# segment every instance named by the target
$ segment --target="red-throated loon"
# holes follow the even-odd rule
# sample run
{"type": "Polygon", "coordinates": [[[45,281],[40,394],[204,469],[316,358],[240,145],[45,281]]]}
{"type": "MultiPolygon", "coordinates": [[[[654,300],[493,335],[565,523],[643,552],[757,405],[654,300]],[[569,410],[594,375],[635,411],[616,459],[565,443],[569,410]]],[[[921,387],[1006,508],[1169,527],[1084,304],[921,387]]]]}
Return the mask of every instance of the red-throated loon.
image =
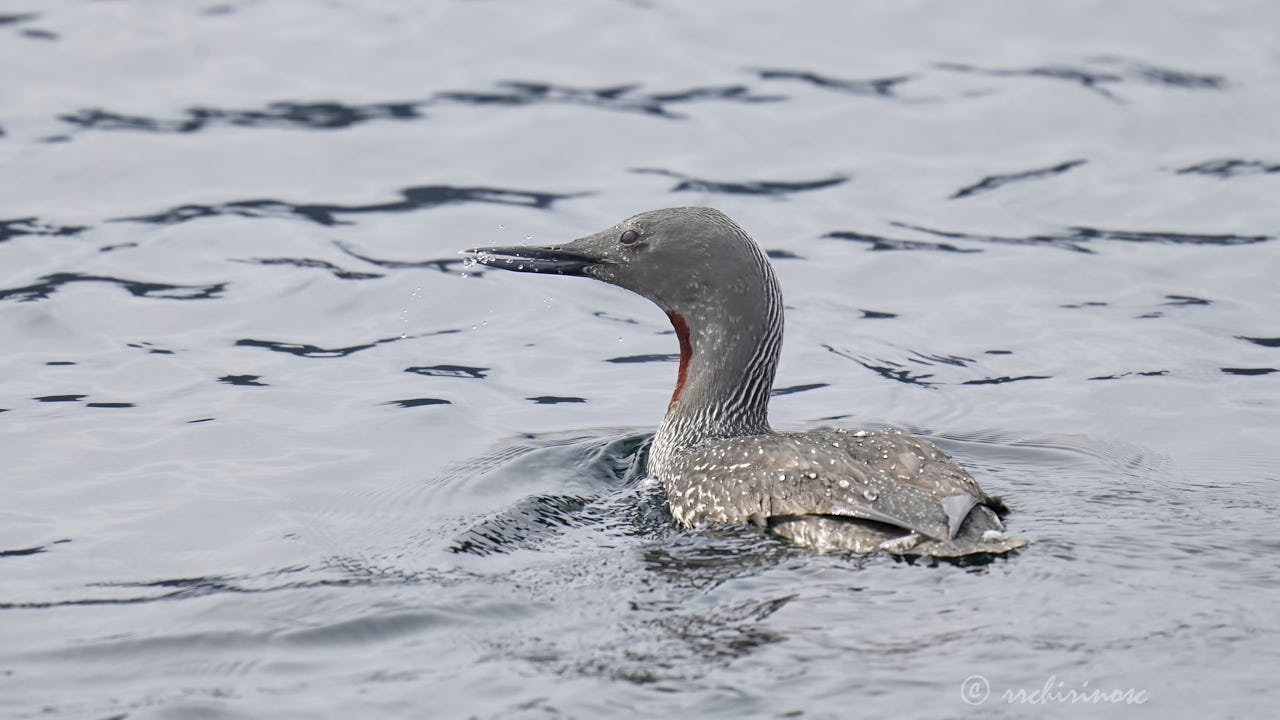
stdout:
{"type": "Polygon", "coordinates": [[[663,485],[673,517],[685,527],[708,523],[751,523],[800,545],[820,549],[946,557],[1004,553],[1027,544],[1025,540],[1006,536],[998,513],[1005,511],[1002,501],[984,493],[973,478],[931,442],[891,429],[773,432],[766,414],[783,335],[783,308],[780,288],[766,255],[744,231],[724,214],[711,208],[685,207],[644,212],[598,233],[560,245],[476,248],[461,253],[478,263],[508,270],[590,277],[630,290],[656,303],[669,316],[679,342],[680,360],[674,393],[649,451],[648,473],[663,485]]]}

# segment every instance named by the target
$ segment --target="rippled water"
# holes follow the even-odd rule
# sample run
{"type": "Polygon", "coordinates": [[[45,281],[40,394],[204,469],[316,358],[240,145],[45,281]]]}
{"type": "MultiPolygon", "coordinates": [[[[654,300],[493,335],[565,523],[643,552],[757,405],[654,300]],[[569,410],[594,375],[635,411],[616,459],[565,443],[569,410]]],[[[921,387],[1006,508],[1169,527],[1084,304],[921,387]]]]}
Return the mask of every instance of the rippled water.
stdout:
{"type": "Polygon", "coordinates": [[[1280,8],[1263,2],[978,3],[31,2],[0,3],[0,537],[0,717],[765,717],[1266,717],[1276,705],[1280,390],[1280,204],[1280,8]],[[674,381],[675,341],[662,313],[638,298],[594,282],[462,269],[457,248],[576,238],[643,209],[712,204],[734,217],[771,252],[787,299],[787,335],[772,414],[776,428],[892,424],[931,436],[1012,505],[1011,530],[1034,544],[1011,558],[970,567],[807,553],[747,530],[677,531],[639,461],[674,381]],[[1082,707],[1062,697],[1097,689],[1143,701],[1082,707]]]}

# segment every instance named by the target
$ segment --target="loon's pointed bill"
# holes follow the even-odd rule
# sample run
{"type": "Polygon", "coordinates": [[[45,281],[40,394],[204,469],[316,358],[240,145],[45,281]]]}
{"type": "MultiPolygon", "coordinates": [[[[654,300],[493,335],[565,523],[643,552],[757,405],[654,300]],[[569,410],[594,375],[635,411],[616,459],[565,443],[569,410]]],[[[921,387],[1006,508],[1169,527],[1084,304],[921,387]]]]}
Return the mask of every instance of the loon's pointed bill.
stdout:
{"type": "Polygon", "coordinates": [[[482,265],[520,272],[548,273],[577,276],[584,275],[584,269],[602,261],[583,254],[569,251],[556,247],[518,246],[490,247],[464,250],[459,253],[482,265]]]}

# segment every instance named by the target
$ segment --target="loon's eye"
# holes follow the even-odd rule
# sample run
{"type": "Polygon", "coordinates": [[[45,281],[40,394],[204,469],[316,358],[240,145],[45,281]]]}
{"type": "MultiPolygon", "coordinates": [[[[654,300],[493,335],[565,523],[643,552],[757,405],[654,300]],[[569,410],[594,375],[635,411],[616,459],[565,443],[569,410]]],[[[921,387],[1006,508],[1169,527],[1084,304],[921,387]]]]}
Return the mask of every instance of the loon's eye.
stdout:
{"type": "Polygon", "coordinates": [[[635,243],[639,238],[639,234],[634,230],[629,229],[623,232],[619,238],[619,242],[625,245],[630,245],[635,243]]]}

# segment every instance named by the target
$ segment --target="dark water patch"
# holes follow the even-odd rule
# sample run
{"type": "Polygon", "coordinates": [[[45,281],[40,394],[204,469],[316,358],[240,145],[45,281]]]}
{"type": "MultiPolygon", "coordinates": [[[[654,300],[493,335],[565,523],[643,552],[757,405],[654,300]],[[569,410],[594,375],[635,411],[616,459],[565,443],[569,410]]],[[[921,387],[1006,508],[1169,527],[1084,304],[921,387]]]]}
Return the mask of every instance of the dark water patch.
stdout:
{"type": "Polygon", "coordinates": [[[994,244],[1044,246],[1084,253],[1093,253],[1084,245],[1092,241],[1105,241],[1184,245],[1229,246],[1252,244],[1273,240],[1271,235],[1199,234],[1151,231],[1122,231],[1083,227],[1072,227],[1061,233],[1020,237],[1013,237],[977,234],[939,230],[901,222],[893,222],[895,226],[942,237],[994,244]]]}
{"type": "Polygon", "coordinates": [[[1086,378],[1091,381],[1098,380],[1111,380],[1129,376],[1150,377],[1164,376],[1170,373],[1166,370],[1160,370],[1156,371],[1148,371],[1124,372],[1116,374],[1086,378]]]}
{"type": "Polygon", "coordinates": [[[668,170],[653,168],[632,168],[629,172],[641,174],[655,174],[675,178],[679,181],[670,192],[692,191],[697,192],[717,192],[731,194],[754,195],[780,195],[797,192],[822,189],[845,183],[850,177],[839,175],[819,180],[790,182],[784,181],[747,181],[735,182],[704,180],[668,170]]]}
{"type": "MultiPolygon", "coordinates": [[[[906,384],[928,387],[949,383],[933,380],[934,374],[916,372],[908,363],[925,366],[947,365],[955,367],[969,367],[975,359],[960,356],[934,355],[911,351],[903,362],[881,358],[874,358],[859,356],[837,349],[829,345],[822,345],[826,350],[860,365],[887,379],[906,384]]],[[[1024,375],[973,379],[955,383],[962,385],[993,385],[1026,380],[1049,379],[1049,376],[1024,375]]]]}
{"type": "Polygon", "coordinates": [[[1060,305],[1059,307],[1067,309],[1078,309],[1094,307],[1105,307],[1109,305],[1109,303],[1100,301],[1085,301],[1087,302],[1060,305]]]}
{"type": "Polygon", "coordinates": [[[584,193],[564,194],[485,187],[465,187],[438,185],[406,188],[398,191],[403,200],[365,205],[297,204],[271,199],[244,200],[212,205],[189,204],[169,209],[153,215],[117,218],[112,221],[140,222],[163,225],[174,225],[195,219],[229,215],[250,218],[281,218],[296,217],[327,226],[351,223],[338,218],[346,214],[408,212],[445,205],[465,203],[484,203],[548,209],[558,200],[582,196],[584,193]]]}
{"type": "Polygon", "coordinates": [[[1008,184],[1021,181],[1056,176],[1087,162],[1083,159],[1077,159],[1049,167],[1009,174],[988,176],[979,182],[961,189],[948,199],[957,199],[991,191],[1008,184]]]}
{"type": "Polygon", "coordinates": [[[262,110],[236,110],[205,107],[195,107],[184,110],[182,117],[167,119],[117,113],[99,108],[83,109],[75,113],[60,115],[59,119],[83,130],[128,130],[161,133],[193,133],[214,125],[274,128],[300,128],[318,130],[344,129],[365,122],[382,119],[407,120],[420,118],[419,102],[391,102],[360,105],[350,105],[335,101],[303,102],[272,102],[262,110]]]}
{"type": "Polygon", "coordinates": [[[263,348],[277,352],[283,352],[301,357],[316,358],[333,358],[344,357],[379,345],[398,341],[407,338],[398,336],[390,338],[379,339],[372,342],[340,348],[322,348],[311,344],[249,339],[241,339],[236,341],[235,346],[254,347],[263,348]]]}
{"type": "Polygon", "coordinates": [[[21,36],[34,39],[54,41],[59,39],[59,35],[51,31],[35,28],[23,29],[20,33],[21,36]]]}
{"type": "Polygon", "coordinates": [[[227,375],[219,377],[217,381],[223,383],[240,386],[267,387],[268,383],[259,382],[262,376],[246,374],[244,375],[227,375]]]}
{"type": "Polygon", "coordinates": [[[829,345],[821,346],[832,353],[856,363],[890,380],[907,384],[929,387],[938,384],[927,380],[935,376],[932,374],[918,374],[913,372],[911,368],[893,361],[882,359],[861,358],[837,349],[829,345]]]}
{"type": "Polygon", "coordinates": [[[0,243],[12,238],[29,235],[44,236],[75,236],[85,230],[87,226],[63,226],[43,222],[35,217],[28,217],[6,220],[0,220],[0,243]]]}
{"type": "Polygon", "coordinates": [[[0,558],[9,557],[17,557],[28,556],[47,552],[46,546],[37,546],[35,547],[23,548],[8,550],[0,550],[0,558]]]}
{"type": "Polygon", "coordinates": [[[22,302],[46,299],[63,286],[74,283],[89,282],[114,284],[126,290],[136,297],[181,300],[190,300],[213,299],[219,297],[228,283],[216,283],[208,285],[178,285],[128,280],[106,276],[97,276],[74,273],[57,273],[39,278],[39,282],[26,286],[4,289],[0,289],[0,301],[12,299],[22,302]]]}
{"type": "Polygon", "coordinates": [[[1070,82],[1097,93],[1110,100],[1119,101],[1119,98],[1107,90],[1103,85],[1122,82],[1123,77],[1117,74],[1065,66],[1039,66],[1021,69],[988,69],[962,63],[947,63],[935,63],[936,68],[951,71],[978,74],[996,77],[1031,77],[1070,82]]]}
{"type": "Polygon", "coordinates": [[[1179,71],[1115,57],[1105,56],[1094,59],[1100,63],[1119,67],[1118,71],[1103,70],[1069,65],[1050,65],[1008,69],[981,68],[963,63],[937,63],[934,67],[950,71],[980,74],[995,77],[1030,77],[1069,82],[1116,102],[1124,102],[1106,87],[1132,80],[1146,83],[1192,90],[1220,90],[1225,88],[1226,80],[1223,76],[1179,71]]]}
{"type": "Polygon", "coordinates": [[[212,417],[205,418],[200,418],[186,421],[186,424],[196,424],[214,421],[216,419],[212,417]]]}
{"type": "Polygon", "coordinates": [[[251,258],[247,259],[232,259],[233,262],[274,266],[289,266],[305,268],[317,268],[327,270],[339,279],[350,280],[357,280],[374,279],[384,277],[381,273],[362,272],[346,270],[328,261],[310,258],[251,258]]]}
{"type": "Polygon", "coordinates": [[[10,14],[0,15],[0,26],[21,23],[36,19],[40,16],[35,13],[23,13],[19,14],[10,14]]]}
{"type": "Polygon", "coordinates": [[[63,394],[61,395],[53,395],[34,397],[33,400],[46,403],[61,402],[77,402],[87,397],[87,394],[63,394]]]}
{"type": "Polygon", "coordinates": [[[829,383],[810,383],[781,388],[774,388],[770,391],[772,396],[780,396],[798,393],[829,386],[829,383]]]}
{"type": "Polygon", "coordinates": [[[133,403],[129,402],[91,402],[86,403],[86,407],[93,408],[132,408],[137,406],[133,403]]]}
{"type": "Polygon", "coordinates": [[[1224,75],[1196,73],[1172,69],[1112,56],[1103,56],[1095,59],[1099,62],[1121,65],[1129,75],[1150,83],[1191,90],[1221,90],[1226,88],[1227,81],[1224,75]]]}
{"type": "Polygon", "coordinates": [[[765,251],[767,257],[773,260],[780,260],[803,259],[802,257],[791,251],[779,249],[773,249],[765,251]]]}
{"type": "Polygon", "coordinates": [[[139,247],[139,243],[135,242],[125,242],[116,244],[103,246],[99,247],[99,252],[111,252],[122,249],[126,249],[139,247]]]}
{"type": "Polygon", "coordinates": [[[678,119],[684,117],[667,106],[684,103],[707,101],[723,101],[748,103],[771,102],[784,99],[776,96],[755,95],[746,87],[737,85],[729,86],[697,87],[674,92],[645,93],[639,92],[641,85],[632,84],[594,88],[583,88],[539,82],[505,81],[496,84],[503,90],[486,92],[466,92],[458,91],[437,93],[432,101],[473,105],[514,107],[548,103],[579,105],[607,110],[648,115],[668,119],[678,119]]]}
{"type": "Polygon", "coordinates": [[[1188,305],[1211,305],[1212,301],[1191,296],[1177,295],[1164,295],[1165,299],[1169,301],[1161,304],[1166,305],[1177,306],[1188,305]]]}
{"type": "Polygon", "coordinates": [[[714,100],[750,103],[777,102],[785,100],[785,97],[776,95],[753,95],[748,87],[738,85],[722,86],[696,87],[681,91],[657,93],[651,96],[654,101],[663,104],[670,104],[714,100]]]}
{"type": "Polygon", "coordinates": [[[403,408],[407,408],[436,405],[445,405],[452,404],[451,401],[437,398],[415,398],[411,399],[407,399],[391,401],[384,404],[395,405],[403,408]]]}
{"type": "Polygon", "coordinates": [[[546,404],[579,403],[587,403],[586,399],[580,397],[566,396],[553,396],[546,395],[525,398],[537,404],[546,404]]]}
{"type": "Polygon", "coordinates": [[[48,361],[44,364],[47,366],[65,366],[76,365],[77,363],[73,361],[48,361]]]}
{"type": "Polygon", "coordinates": [[[1016,245],[1049,246],[1084,253],[1092,253],[1093,251],[1081,245],[1078,239],[1055,236],[1034,236],[1023,238],[1015,238],[937,230],[920,226],[897,222],[893,222],[896,226],[942,237],[987,243],[1016,245]]]}
{"type": "MultiPolygon", "coordinates": [[[[413,581],[403,578],[380,582],[375,578],[325,578],[286,582],[262,582],[289,573],[291,568],[257,577],[227,577],[217,576],[171,579],[137,582],[107,582],[86,584],[86,589],[123,589],[144,591],[140,593],[120,596],[93,596],[44,601],[12,602],[0,602],[0,610],[21,609],[43,609],[60,607],[130,605],[181,600],[228,594],[257,594],[317,588],[364,586],[379,584],[408,584],[413,581]]],[[[172,640],[186,642],[187,638],[172,638],[172,640]]]]}
{"type": "Polygon", "coordinates": [[[605,359],[606,362],[620,364],[662,362],[673,362],[679,360],[680,356],[677,352],[677,354],[647,354],[624,356],[605,359]]]}
{"type": "Polygon", "coordinates": [[[1265,347],[1275,348],[1280,347],[1280,337],[1272,338],[1260,338],[1240,336],[1236,336],[1237,339],[1243,340],[1265,347]]]}
{"type": "Polygon", "coordinates": [[[938,243],[925,241],[891,238],[863,233],[848,231],[835,231],[824,234],[822,238],[832,238],[867,243],[871,246],[870,250],[880,251],[899,250],[927,250],[966,253],[977,253],[983,251],[976,248],[963,248],[947,243],[938,243]]]}
{"type": "Polygon", "coordinates": [[[962,385],[991,385],[1030,380],[1051,379],[1050,376],[1046,376],[1025,375],[1023,376],[1006,376],[968,380],[961,382],[962,385]]]}
{"type": "Polygon", "coordinates": [[[1280,164],[1254,160],[1230,159],[1221,159],[1204,162],[1176,170],[1176,174],[1199,174],[1216,176],[1223,179],[1227,179],[1241,175],[1258,174],[1280,173],[1280,164]]]}
{"type": "Polygon", "coordinates": [[[595,311],[590,314],[594,317],[620,323],[632,325],[638,325],[639,321],[633,318],[616,315],[606,311],[595,311]]]}
{"type": "Polygon", "coordinates": [[[194,133],[211,127],[276,128],[316,130],[341,130],[372,121],[412,121],[426,118],[426,109],[432,106],[457,105],[492,107],[516,107],[540,104],[568,104],[675,119],[683,117],[667,106],[700,101],[721,101],[753,103],[779,101],[780,97],[753,94],[745,85],[699,87],[669,92],[643,93],[639,84],[586,88],[539,82],[506,81],[497,83],[498,91],[443,91],[426,98],[354,104],[333,100],[272,102],[260,109],[236,109],[201,106],[185,108],[178,117],[163,118],[121,113],[101,108],[87,108],[57,116],[60,120],[83,130],[194,133]]]}
{"type": "Polygon", "coordinates": [[[762,80],[792,80],[801,81],[820,88],[867,96],[894,97],[897,86],[912,79],[914,75],[905,75],[859,80],[834,78],[807,71],[776,69],[762,69],[757,71],[762,80]]]}
{"type": "Polygon", "coordinates": [[[1012,355],[1014,352],[1007,350],[987,350],[983,353],[991,355],[1012,355]]]}
{"type": "Polygon", "coordinates": [[[381,267],[389,269],[411,269],[432,268],[447,274],[452,274],[464,267],[469,275],[478,277],[483,275],[483,266],[476,265],[474,269],[466,267],[466,261],[462,258],[452,258],[416,261],[405,261],[378,259],[359,252],[343,241],[334,241],[335,245],[345,253],[359,260],[381,267]]]}
{"type": "Polygon", "coordinates": [[[1224,367],[1220,369],[1225,374],[1245,376],[1267,375],[1278,371],[1274,368],[1230,368],[1224,367]]]}
{"type": "Polygon", "coordinates": [[[418,374],[426,376],[483,379],[491,368],[484,368],[444,364],[433,366],[418,366],[406,368],[405,372],[418,374]]]}
{"type": "Polygon", "coordinates": [[[974,362],[974,359],[960,356],[932,355],[921,353],[917,351],[912,351],[907,359],[911,362],[928,365],[939,364],[945,364],[960,367],[965,367],[974,362]]]}
{"type": "Polygon", "coordinates": [[[136,343],[127,343],[126,346],[132,348],[146,350],[150,354],[161,354],[170,355],[175,354],[175,351],[156,347],[149,340],[136,343]]]}
{"type": "Polygon", "coordinates": [[[898,317],[898,314],[889,312],[860,309],[862,314],[861,319],[890,319],[898,317]]]}

